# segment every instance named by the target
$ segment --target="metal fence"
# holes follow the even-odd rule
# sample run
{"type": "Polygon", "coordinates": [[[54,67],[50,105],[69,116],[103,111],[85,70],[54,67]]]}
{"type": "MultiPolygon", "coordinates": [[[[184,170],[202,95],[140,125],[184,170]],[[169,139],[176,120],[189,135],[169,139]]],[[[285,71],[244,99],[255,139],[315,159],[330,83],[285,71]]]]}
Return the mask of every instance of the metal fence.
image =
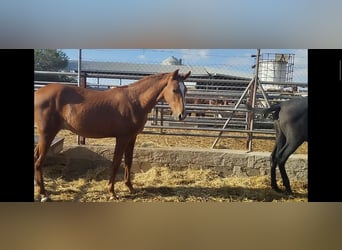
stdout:
{"type": "MultiPolygon", "coordinates": [[[[213,149],[220,138],[245,138],[248,149],[252,152],[252,143],[253,139],[274,139],[275,133],[272,120],[262,118],[260,114],[251,112],[247,107],[251,106],[259,108],[264,108],[276,102],[279,102],[293,98],[297,96],[305,95],[308,93],[299,91],[307,87],[307,83],[291,82],[273,82],[262,81],[258,78],[227,79],[219,74],[216,77],[209,80],[194,76],[190,76],[186,81],[188,91],[186,97],[186,103],[187,117],[182,121],[177,121],[172,118],[170,109],[167,103],[159,102],[148,115],[148,120],[142,133],[151,134],[180,136],[184,135],[189,136],[196,136],[213,138],[213,149]],[[265,87],[269,85],[278,87],[275,89],[265,87]]],[[[81,84],[74,82],[61,82],[61,84],[70,84],[83,87],[104,90],[116,86],[90,83],[86,80],[90,78],[121,80],[126,79],[135,81],[149,74],[121,74],[107,73],[81,72],[81,84]]],[[[35,71],[35,74],[62,74],[76,77],[79,73],[67,72],[51,72],[35,71]]],[[[34,87],[36,90],[50,82],[35,81],[34,87]]],[[[86,143],[84,140],[79,143],[86,143]]]]}

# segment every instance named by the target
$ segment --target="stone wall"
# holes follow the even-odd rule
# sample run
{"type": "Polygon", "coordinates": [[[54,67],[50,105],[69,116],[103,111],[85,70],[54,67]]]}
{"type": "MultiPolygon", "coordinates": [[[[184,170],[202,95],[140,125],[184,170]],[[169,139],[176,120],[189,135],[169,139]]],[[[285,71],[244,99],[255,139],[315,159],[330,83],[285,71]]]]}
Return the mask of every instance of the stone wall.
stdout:
{"type": "MultiPolygon", "coordinates": [[[[186,168],[213,168],[225,176],[248,176],[269,175],[270,169],[270,152],[249,152],[236,150],[218,149],[205,149],[183,148],[176,147],[170,148],[143,148],[135,147],[132,172],[136,172],[145,171],[154,166],[166,166],[176,170],[180,170],[186,168]]],[[[114,148],[106,146],[65,146],[61,153],[50,156],[47,160],[47,164],[61,163],[65,165],[82,164],[86,168],[94,168],[101,165],[102,166],[110,167],[113,156],[114,148]]],[[[286,170],[290,180],[296,180],[307,181],[307,155],[297,154],[291,155],[286,164],[286,170]]],[[[280,179],[279,171],[277,169],[277,174],[280,179]]]]}

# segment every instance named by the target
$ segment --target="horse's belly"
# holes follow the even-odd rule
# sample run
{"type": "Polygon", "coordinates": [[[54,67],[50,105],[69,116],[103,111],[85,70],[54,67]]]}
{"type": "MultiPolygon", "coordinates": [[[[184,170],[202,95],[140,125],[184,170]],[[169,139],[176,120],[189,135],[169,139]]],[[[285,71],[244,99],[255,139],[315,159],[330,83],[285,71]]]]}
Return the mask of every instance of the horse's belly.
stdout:
{"type": "Polygon", "coordinates": [[[98,121],[97,123],[90,123],[85,126],[80,124],[70,124],[66,123],[64,128],[69,130],[76,134],[77,134],[84,137],[93,138],[104,138],[109,137],[128,136],[134,134],[140,133],[143,129],[144,124],[140,125],[140,126],[136,124],[127,124],[119,122],[113,123],[101,123],[101,125],[98,121]]]}

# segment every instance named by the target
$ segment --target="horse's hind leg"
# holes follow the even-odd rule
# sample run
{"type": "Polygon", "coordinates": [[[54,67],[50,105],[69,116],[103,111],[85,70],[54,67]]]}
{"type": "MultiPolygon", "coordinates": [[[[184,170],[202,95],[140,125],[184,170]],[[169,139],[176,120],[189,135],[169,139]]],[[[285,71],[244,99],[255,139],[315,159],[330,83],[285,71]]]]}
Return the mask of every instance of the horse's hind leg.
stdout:
{"type": "Polygon", "coordinates": [[[134,193],[134,189],[131,182],[131,170],[133,158],[133,152],[136,139],[136,137],[135,137],[133,138],[132,138],[127,146],[125,153],[125,175],[124,175],[126,187],[127,185],[128,189],[129,187],[130,193],[134,193]]]}
{"type": "Polygon", "coordinates": [[[50,146],[54,137],[44,136],[40,135],[39,141],[34,150],[34,171],[36,184],[38,187],[38,192],[40,195],[41,201],[44,202],[49,200],[48,195],[47,197],[46,191],[44,186],[43,171],[43,164],[50,146]]]}
{"type": "Polygon", "coordinates": [[[293,193],[290,186],[290,182],[287,174],[285,168],[285,164],[291,154],[300,146],[302,142],[294,139],[292,140],[288,140],[292,142],[290,143],[286,143],[282,149],[280,151],[278,156],[279,168],[283,182],[284,187],[285,185],[286,192],[292,195],[293,193]]]}
{"type": "Polygon", "coordinates": [[[279,162],[279,168],[283,182],[283,184],[285,187],[287,193],[292,195],[293,194],[290,186],[290,182],[285,169],[285,162],[281,162],[280,164],[279,162]]]}
{"type": "Polygon", "coordinates": [[[285,164],[287,160],[290,155],[293,151],[291,150],[289,152],[289,149],[288,145],[285,145],[285,149],[282,152],[281,157],[280,155],[278,159],[279,165],[279,169],[283,183],[283,184],[285,187],[287,193],[292,195],[293,194],[290,186],[290,182],[287,174],[285,168],[285,164]]]}
{"type": "Polygon", "coordinates": [[[281,192],[277,184],[276,177],[276,168],[278,164],[278,159],[277,155],[279,154],[279,151],[285,143],[285,137],[281,130],[279,125],[279,121],[275,121],[274,123],[276,134],[276,140],[274,148],[271,154],[271,166],[270,170],[271,182],[271,188],[277,192],[281,192]]]}
{"type": "Polygon", "coordinates": [[[281,191],[278,186],[276,180],[276,170],[277,162],[275,157],[277,149],[277,144],[276,144],[271,154],[271,166],[270,170],[271,184],[272,189],[276,191],[276,192],[280,192],[281,191]]]}

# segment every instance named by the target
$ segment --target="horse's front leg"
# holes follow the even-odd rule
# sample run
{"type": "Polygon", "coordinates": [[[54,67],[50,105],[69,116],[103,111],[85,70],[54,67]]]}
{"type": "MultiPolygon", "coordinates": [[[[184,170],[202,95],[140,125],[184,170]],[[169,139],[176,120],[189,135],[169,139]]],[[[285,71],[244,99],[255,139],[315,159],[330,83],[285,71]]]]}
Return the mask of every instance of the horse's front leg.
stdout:
{"type": "Polygon", "coordinates": [[[109,192],[111,196],[110,199],[115,199],[117,198],[117,194],[116,196],[114,189],[115,180],[117,172],[122,160],[123,155],[126,149],[128,141],[127,138],[123,138],[120,137],[116,138],[116,142],[113,159],[112,166],[112,172],[110,176],[108,186],[109,192]]]}
{"type": "Polygon", "coordinates": [[[131,182],[131,170],[133,158],[133,152],[136,139],[136,136],[130,140],[125,152],[125,168],[124,166],[125,171],[124,175],[125,181],[126,186],[129,188],[130,193],[134,193],[134,189],[131,182]]]}

